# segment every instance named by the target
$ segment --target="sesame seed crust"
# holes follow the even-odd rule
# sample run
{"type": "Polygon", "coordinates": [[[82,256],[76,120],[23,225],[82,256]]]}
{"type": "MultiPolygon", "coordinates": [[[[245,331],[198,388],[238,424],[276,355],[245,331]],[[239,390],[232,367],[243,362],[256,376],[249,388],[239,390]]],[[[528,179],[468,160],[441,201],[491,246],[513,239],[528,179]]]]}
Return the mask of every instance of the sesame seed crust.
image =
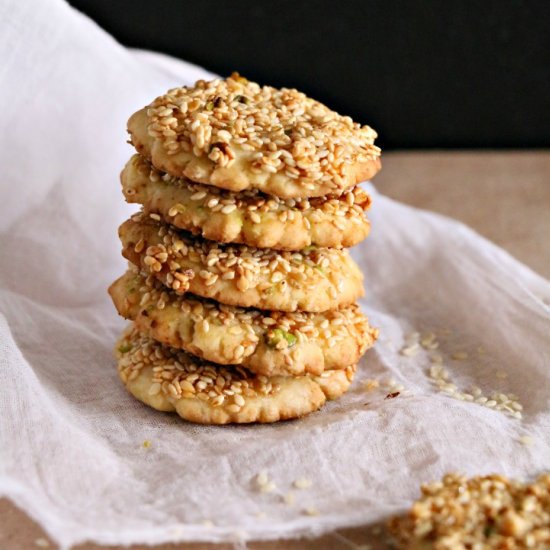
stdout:
{"type": "Polygon", "coordinates": [[[249,310],[193,297],[188,294],[181,296],[169,291],[151,275],[140,274],[135,267],[111,284],[109,292],[120,315],[133,321],[136,328],[143,334],[173,348],[182,349],[205,360],[225,365],[242,365],[252,372],[268,376],[312,374],[319,375],[325,370],[341,369],[356,363],[364,352],[374,344],[379,331],[369,326],[368,321],[355,304],[347,308],[320,313],[288,312],[249,310]]]}
{"type": "Polygon", "coordinates": [[[117,343],[115,351],[119,375],[129,392],[139,400],[157,410],[176,413],[185,420],[203,424],[249,423],[255,422],[266,423],[301,417],[318,409],[329,399],[337,399],[348,389],[356,370],[355,366],[325,373],[321,378],[307,375],[296,377],[254,375],[242,367],[228,367],[211,364],[193,357],[180,350],[170,348],[141,335],[134,326],[130,326],[117,343]]]}
{"type": "Polygon", "coordinates": [[[123,246],[123,256],[141,269],[152,274],[165,285],[180,295],[188,291],[201,297],[214,299],[224,304],[268,310],[321,312],[350,305],[363,295],[362,274],[347,250],[311,247],[298,252],[278,251],[248,247],[244,245],[223,245],[191,236],[160,222],[157,214],[138,213],[119,227],[119,233],[123,246]]]}
{"type": "Polygon", "coordinates": [[[368,126],[362,126],[293,89],[277,89],[252,83],[235,73],[225,80],[199,81],[192,87],[176,88],[157,98],[148,106],[135,113],[128,121],[128,129],[134,147],[158,169],[171,174],[236,192],[252,188],[283,198],[311,197],[338,194],[375,174],[380,168],[380,150],[374,143],[377,133],[368,126]]]}
{"type": "Polygon", "coordinates": [[[252,247],[286,250],[299,250],[311,245],[337,248],[354,246],[368,236],[371,226],[364,213],[370,207],[370,197],[362,188],[354,187],[337,196],[283,200],[255,190],[248,190],[238,193],[221,190],[216,187],[194,183],[185,178],[177,178],[157,170],[143,157],[135,154],[128,162],[121,174],[122,189],[127,202],[141,204],[146,212],[159,214],[164,222],[207,239],[223,243],[242,243],[252,247]]]}
{"type": "Polygon", "coordinates": [[[440,481],[422,486],[422,496],[404,516],[392,518],[388,523],[388,529],[395,539],[398,548],[433,548],[438,550],[471,549],[503,549],[550,548],[550,474],[545,474],[532,483],[521,483],[497,474],[471,478],[452,473],[447,475],[440,481]]]}

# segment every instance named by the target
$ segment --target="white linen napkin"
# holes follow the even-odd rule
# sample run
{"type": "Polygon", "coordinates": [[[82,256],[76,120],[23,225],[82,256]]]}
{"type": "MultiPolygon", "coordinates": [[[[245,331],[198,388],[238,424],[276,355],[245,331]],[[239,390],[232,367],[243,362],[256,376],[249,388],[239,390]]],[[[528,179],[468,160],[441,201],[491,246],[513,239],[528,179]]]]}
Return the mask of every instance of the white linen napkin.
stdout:
{"type": "Polygon", "coordinates": [[[135,209],[124,204],[117,175],[133,151],[124,141],[127,116],[167,89],[211,75],[200,68],[167,57],[124,49],[92,22],[61,1],[6,0],[0,6],[0,95],[3,119],[0,138],[0,235],[0,494],[8,497],[38,521],[63,548],[85,540],[114,544],[263,539],[319,534],[336,528],[374,522],[405,508],[417,496],[419,484],[453,469],[476,475],[497,471],[512,476],[534,476],[548,468],[550,456],[550,311],[541,298],[550,299],[550,284],[466,227],[447,219],[395,203],[373,191],[372,235],[353,252],[365,273],[367,296],[362,305],[383,336],[363,361],[356,381],[346,396],[303,420],[268,426],[199,427],[145,407],[128,395],[118,380],[111,349],[124,322],[118,318],[105,290],[124,270],[116,228],[135,209]],[[523,419],[439,392],[429,376],[432,354],[440,354],[452,380],[461,392],[476,384],[483,395],[516,393],[523,419]],[[422,334],[435,330],[439,349],[427,350],[406,339],[410,332],[418,332],[429,348],[435,340],[422,334]],[[259,493],[253,479],[264,469],[276,487],[271,493],[259,493]],[[395,382],[367,392],[361,380],[393,378],[395,382]],[[298,490],[291,487],[299,477],[311,480],[311,488],[298,490]],[[283,496],[295,492],[295,503],[289,506],[283,496]],[[385,399],[398,388],[401,395],[385,399]]]}

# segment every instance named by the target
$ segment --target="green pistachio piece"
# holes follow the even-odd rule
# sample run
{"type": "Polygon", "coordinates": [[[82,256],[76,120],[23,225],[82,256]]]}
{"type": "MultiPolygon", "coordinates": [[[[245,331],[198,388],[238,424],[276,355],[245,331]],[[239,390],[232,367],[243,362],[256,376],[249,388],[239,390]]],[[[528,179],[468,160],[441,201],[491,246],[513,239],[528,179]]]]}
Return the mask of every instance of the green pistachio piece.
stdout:
{"type": "Polygon", "coordinates": [[[279,328],[272,330],[268,337],[267,342],[270,347],[275,347],[283,340],[287,342],[288,347],[291,347],[296,344],[297,340],[296,336],[279,328]]]}
{"type": "Polygon", "coordinates": [[[129,352],[132,348],[133,347],[129,344],[122,344],[118,349],[119,352],[124,354],[125,353],[129,352]]]}

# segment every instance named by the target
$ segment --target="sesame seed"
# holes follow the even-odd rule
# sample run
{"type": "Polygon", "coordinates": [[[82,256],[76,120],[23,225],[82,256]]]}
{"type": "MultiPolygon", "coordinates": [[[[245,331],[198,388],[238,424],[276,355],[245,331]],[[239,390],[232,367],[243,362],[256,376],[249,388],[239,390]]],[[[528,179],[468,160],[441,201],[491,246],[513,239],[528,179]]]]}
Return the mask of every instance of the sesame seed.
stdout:
{"type": "Polygon", "coordinates": [[[298,478],[298,479],[294,481],[293,486],[298,489],[306,489],[311,487],[313,482],[309,479],[305,478],[298,478]]]}
{"type": "Polygon", "coordinates": [[[266,485],[269,481],[269,477],[267,471],[268,470],[262,470],[257,474],[256,479],[256,483],[259,487],[260,486],[266,485]]]}
{"type": "Polygon", "coordinates": [[[365,390],[365,391],[369,392],[379,387],[379,381],[374,379],[368,379],[364,381],[363,382],[363,386],[365,390]]]}
{"type": "Polygon", "coordinates": [[[243,397],[241,395],[237,394],[234,396],[234,400],[236,404],[240,407],[242,407],[245,405],[245,401],[243,397]]]}
{"type": "Polygon", "coordinates": [[[234,211],[236,210],[237,206],[234,204],[229,204],[222,207],[221,212],[224,214],[229,214],[234,211]]]}
{"type": "Polygon", "coordinates": [[[295,497],[294,493],[290,492],[289,492],[285,494],[283,498],[286,505],[292,506],[295,502],[295,497]]]}
{"type": "Polygon", "coordinates": [[[204,527],[209,528],[213,528],[215,524],[214,523],[213,521],[208,519],[203,519],[201,523],[204,527]]]}
{"type": "Polygon", "coordinates": [[[174,88],[155,100],[147,109],[149,135],[161,143],[170,156],[182,151],[192,151],[194,156],[207,158],[220,167],[230,166],[235,161],[237,148],[252,152],[250,170],[275,174],[280,172],[299,180],[304,189],[315,189],[315,182],[324,182],[335,190],[342,190],[346,183],[342,175],[347,165],[376,159],[381,151],[373,144],[377,134],[371,128],[354,123],[350,118],[341,116],[296,90],[284,88],[280,90],[248,81],[234,73],[227,80],[199,81],[192,87],[174,88]]]}
{"type": "Polygon", "coordinates": [[[276,484],[272,482],[269,482],[264,485],[261,486],[260,491],[260,492],[264,493],[268,493],[273,492],[277,488],[276,484]]]}
{"type": "Polygon", "coordinates": [[[408,346],[404,347],[400,350],[400,354],[404,356],[411,357],[417,355],[420,349],[420,346],[416,343],[415,343],[408,346]]]}

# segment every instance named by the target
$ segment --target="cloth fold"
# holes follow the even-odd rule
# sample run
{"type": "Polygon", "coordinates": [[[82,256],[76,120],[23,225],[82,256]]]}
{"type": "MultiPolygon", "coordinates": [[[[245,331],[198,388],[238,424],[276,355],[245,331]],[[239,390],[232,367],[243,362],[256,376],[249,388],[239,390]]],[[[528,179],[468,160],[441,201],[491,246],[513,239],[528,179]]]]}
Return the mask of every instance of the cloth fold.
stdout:
{"type": "Polygon", "coordinates": [[[373,187],[372,235],[352,252],[365,273],[367,296],[361,305],[382,335],[377,347],[366,355],[350,394],[303,420],[270,426],[200,427],[148,409],[127,395],[117,376],[111,349],[123,325],[107,296],[106,287],[124,271],[116,228],[134,209],[123,202],[117,175],[132,152],[126,141],[125,126],[128,115],[169,88],[212,76],[201,68],[163,56],[125,49],[89,20],[59,0],[38,2],[8,0],[0,5],[1,97],[4,117],[0,137],[3,180],[0,189],[0,415],[0,494],[12,499],[43,526],[63,548],[85,540],[115,544],[264,539],[319,534],[339,527],[367,524],[404,509],[417,494],[419,484],[454,469],[473,475],[496,471],[516,477],[533,477],[547,468],[550,455],[550,311],[544,300],[550,300],[550,284],[466,227],[442,217],[403,206],[377,193],[373,187]],[[439,392],[428,372],[437,352],[452,381],[462,393],[475,384],[485,394],[515,394],[523,407],[521,418],[439,392]],[[433,351],[418,345],[410,356],[400,353],[411,332],[434,332],[440,347],[433,351]],[[276,487],[271,493],[259,493],[253,478],[264,469],[276,487]],[[292,488],[298,477],[312,480],[310,489],[292,488]],[[380,387],[365,391],[365,379],[382,380],[380,387]],[[395,398],[386,398],[392,387],[404,386],[395,398]],[[295,505],[287,505],[283,496],[293,490],[295,505]],[[519,441],[527,434],[533,439],[529,447],[519,441]]]}

